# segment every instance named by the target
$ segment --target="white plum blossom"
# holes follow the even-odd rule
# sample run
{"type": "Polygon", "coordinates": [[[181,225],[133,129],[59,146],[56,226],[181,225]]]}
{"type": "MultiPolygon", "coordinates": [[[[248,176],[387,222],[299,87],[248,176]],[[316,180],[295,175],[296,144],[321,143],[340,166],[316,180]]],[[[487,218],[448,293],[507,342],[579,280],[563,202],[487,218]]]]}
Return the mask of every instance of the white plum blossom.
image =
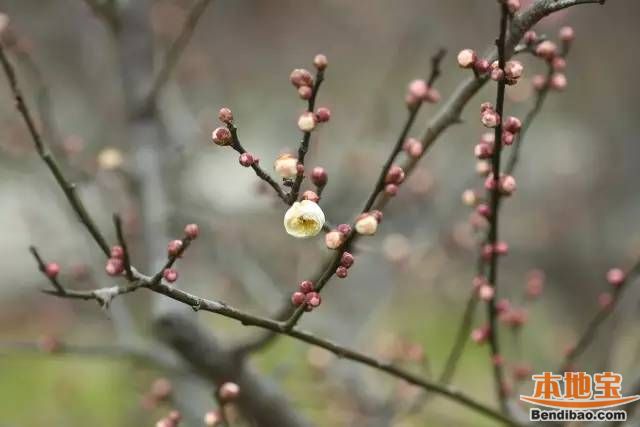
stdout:
{"type": "Polygon", "coordinates": [[[297,238],[307,238],[315,236],[321,231],[325,221],[325,216],[318,204],[310,200],[303,200],[300,202],[296,202],[286,211],[284,218],[284,226],[288,234],[297,238]]]}

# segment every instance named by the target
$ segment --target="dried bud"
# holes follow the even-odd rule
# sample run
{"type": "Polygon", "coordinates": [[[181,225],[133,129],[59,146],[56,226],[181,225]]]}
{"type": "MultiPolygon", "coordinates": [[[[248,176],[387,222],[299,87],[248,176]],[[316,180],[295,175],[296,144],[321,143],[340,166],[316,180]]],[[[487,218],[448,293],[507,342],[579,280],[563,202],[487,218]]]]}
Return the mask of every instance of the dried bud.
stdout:
{"type": "Polygon", "coordinates": [[[396,165],[392,165],[388,171],[385,179],[385,183],[392,184],[400,184],[404,181],[405,173],[401,167],[396,165]]]}
{"type": "Polygon", "coordinates": [[[249,167],[253,165],[255,161],[253,155],[247,152],[243,153],[239,156],[239,164],[245,167],[249,167]]]}
{"type": "Polygon", "coordinates": [[[314,191],[308,190],[302,194],[302,200],[310,200],[316,203],[320,200],[320,198],[314,191]]]}
{"type": "Polygon", "coordinates": [[[300,292],[294,292],[291,297],[291,301],[294,306],[298,306],[302,305],[305,301],[306,296],[304,293],[300,292]]]}
{"type": "Polygon", "coordinates": [[[306,86],[313,87],[313,78],[311,74],[308,70],[304,69],[294,69],[291,73],[289,78],[291,83],[297,88],[302,86],[306,86]]]}
{"type": "Polygon", "coordinates": [[[122,259],[116,258],[109,258],[105,266],[105,272],[110,276],[117,276],[121,274],[124,270],[124,264],[122,259]]]}
{"type": "Polygon", "coordinates": [[[177,256],[179,254],[183,244],[181,240],[172,240],[168,245],[168,256],[173,257],[177,256]]]}
{"type": "Polygon", "coordinates": [[[232,136],[230,130],[225,127],[217,127],[212,133],[212,139],[215,144],[221,146],[229,146],[232,142],[232,136]]]}
{"type": "Polygon", "coordinates": [[[218,392],[219,399],[224,403],[236,400],[240,393],[240,388],[237,383],[229,382],[225,382],[219,387],[218,392]]]}
{"type": "Polygon", "coordinates": [[[550,60],[556,55],[557,51],[557,45],[551,41],[547,40],[542,42],[537,45],[535,51],[536,55],[545,59],[550,60]]]}
{"type": "Polygon", "coordinates": [[[342,266],[348,269],[349,268],[353,265],[354,261],[354,257],[351,253],[347,252],[344,252],[341,257],[340,264],[342,266]]]}
{"type": "Polygon", "coordinates": [[[523,74],[524,68],[521,62],[514,60],[510,60],[505,63],[504,71],[507,79],[516,80],[520,78],[523,74]]]}
{"type": "Polygon", "coordinates": [[[457,56],[457,60],[458,64],[461,68],[468,69],[473,67],[477,59],[477,55],[473,50],[469,49],[465,49],[460,51],[457,56]]]}
{"type": "Polygon", "coordinates": [[[355,224],[355,229],[359,234],[366,235],[373,235],[377,231],[378,221],[373,214],[362,214],[357,220],[355,224]]]}
{"type": "Polygon", "coordinates": [[[623,284],[625,280],[626,279],[625,274],[621,269],[617,268],[613,268],[608,271],[606,277],[608,282],[615,287],[617,287],[623,284]]]}
{"type": "Polygon", "coordinates": [[[167,282],[171,283],[175,282],[178,278],[178,273],[175,269],[171,268],[168,268],[163,270],[163,276],[164,278],[167,282]]]}
{"type": "Polygon", "coordinates": [[[327,57],[323,54],[317,54],[314,58],[313,63],[317,70],[323,70],[327,67],[328,63],[328,61],[327,57]]]}
{"type": "Polygon", "coordinates": [[[308,280],[306,280],[299,283],[299,291],[303,293],[304,294],[314,291],[315,287],[313,282],[308,280]]]}
{"type": "Polygon", "coordinates": [[[316,119],[314,114],[310,112],[305,112],[300,115],[298,122],[298,126],[301,131],[306,132],[311,132],[315,127],[316,123],[316,119]]]}
{"type": "Polygon", "coordinates": [[[327,108],[325,107],[321,107],[317,109],[315,114],[317,122],[320,123],[328,122],[329,121],[331,116],[331,111],[327,108]]]}
{"type": "Polygon", "coordinates": [[[287,179],[295,177],[297,174],[297,170],[298,160],[295,156],[286,153],[279,156],[274,163],[274,169],[277,174],[283,178],[287,179]]]}
{"type": "Polygon", "coordinates": [[[419,158],[422,154],[424,150],[422,143],[418,140],[414,138],[410,138],[403,144],[403,149],[410,157],[415,158],[419,158]]]}
{"type": "Polygon", "coordinates": [[[504,122],[503,127],[505,130],[515,134],[516,132],[517,134],[520,130],[522,125],[521,121],[517,118],[513,116],[509,116],[504,122]]]}
{"type": "Polygon", "coordinates": [[[565,26],[559,29],[559,37],[563,42],[568,43],[572,42],[573,41],[575,37],[575,33],[573,28],[569,26],[565,26]]]}
{"type": "Polygon", "coordinates": [[[567,84],[567,80],[565,75],[561,73],[555,73],[551,76],[550,83],[550,87],[555,90],[558,91],[562,91],[566,88],[567,84]]]}
{"type": "Polygon", "coordinates": [[[114,258],[121,259],[124,257],[124,251],[123,247],[119,245],[116,245],[111,247],[110,254],[110,258],[114,258]]]}
{"type": "Polygon", "coordinates": [[[233,122],[233,114],[232,112],[229,108],[223,107],[219,110],[218,117],[218,118],[222,123],[229,124],[233,122]]]}
{"type": "Polygon", "coordinates": [[[489,71],[491,67],[491,66],[488,60],[484,59],[479,59],[475,62],[474,67],[475,71],[479,74],[483,74],[489,71]]]}
{"type": "Polygon", "coordinates": [[[348,270],[346,267],[342,266],[338,266],[335,273],[338,278],[346,278],[348,275],[348,270]]]}
{"type": "Polygon", "coordinates": [[[318,187],[322,187],[326,185],[327,181],[327,174],[324,168],[320,167],[314,167],[312,171],[311,178],[312,182],[318,187]]]}
{"type": "Polygon", "coordinates": [[[333,250],[337,249],[344,243],[345,239],[345,235],[337,230],[329,231],[325,236],[325,243],[328,248],[333,250]]]}
{"type": "Polygon", "coordinates": [[[348,236],[352,231],[352,227],[348,224],[340,224],[337,226],[337,230],[346,236],[348,236]]]}
{"type": "Polygon", "coordinates": [[[484,126],[488,128],[494,128],[500,124],[500,117],[497,112],[496,112],[492,110],[485,110],[481,115],[481,121],[484,126]]]}
{"type": "Polygon", "coordinates": [[[516,189],[516,181],[514,177],[510,175],[507,175],[500,177],[500,190],[503,195],[508,196],[514,193],[516,189]]]}
{"type": "Polygon", "coordinates": [[[299,97],[303,100],[308,100],[312,97],[313,91],[311,87],[307,86],[300,86],[298,89],[298,93],[299,97]]]}
{"type": "Polygon", "coordinates": [[[58,263],[52,262],[46,264],[45,269],[45,274],[48,278],[52,278],[50,279],[56,278],[60,271],[60,267],[58,263]]]}
{"type": "Polygon", "coordinates": [[[189,239],[194,240],[198,237],[199,233],[199,227],[197,224],[193,223],[191,224],[187,224],[184,229],[185,234],[189,239]]]}

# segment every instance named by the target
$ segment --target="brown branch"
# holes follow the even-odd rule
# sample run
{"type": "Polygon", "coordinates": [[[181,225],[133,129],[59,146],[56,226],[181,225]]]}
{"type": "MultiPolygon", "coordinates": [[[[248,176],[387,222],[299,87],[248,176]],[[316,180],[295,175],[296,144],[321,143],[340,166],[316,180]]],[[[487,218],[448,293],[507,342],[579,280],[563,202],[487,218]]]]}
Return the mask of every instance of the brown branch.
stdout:
{"type": "Polygon", "coordinates": [[[163,59],[161,67],[154,79],[149,92],[143,102],[142,108],[143,112],[155,107],[156,101],[159,94],[162,89],[167,82],[171,74],[178,62],[195,29],[211,0],[198,0],[192,7],[189,12],[178,36],[172,44],[163,59]]]}
{"type": "Polygon", "coordinates": [[[108,257],[110,253],[110,249],[108,244],[77,195],[75,185],[69,182],[65,177],[50,152],[46,149],[43,141],[36,126],[32,115],[25,102],[24,97],[19,87],[14,69],[12,65],[5,54],[4,48],[0,42],[0,61],[8,82],[15,101],[16,107],[23,119],[33,140],[37,153],[47,166],[61,188],[70,204],[93,238],[108,257]]]}
{"type": "Polygon", "coordinates": [[[56,294],[66,295],[65,289],[59,282],[56,276],[52,276],[47,273],[47,268],[46,263],[40,255],[36,248],[34,246],[30,246],[29,249],[36,261],[39,269],[49,280],[52,285],[55,289],[56,294]]]}
{"type": "MultiPolygon", "coordinates": [[[[313,113],[314,111],[316,98],[321,85],[324,80],[324,69],[319,69],[316,74],[311,96],[308,101],[307,112],[313,113]]],[[[300,188],[304,178],[304,170],[298,172],[295,179],[288,197],[288,204],[291,205],[297,200],[300,188]]],[[[305,157],[308,150],[311,136],[311,132],[304,132],[298,150],[298,164],[304,165],[305,157]]]]}
{"type": "Polygon", "coordinates": [[[613,293],[613,298],[611,304],[602,307],[597,311],[592,319],[588,324],[584,331],[577,341],[576,345],[566,355],[561,368],[561,372],[568,370],[578,357],[581,356],[588,347],[594,340],[601,325],[611,314],[615,309],[625,289],[640,276],[640,260],[625,273],[625,279],[620,285],[616,287],[613,293]]]}
{"type": "Polygon", "coordinates": [[[131,281],[134,279],[132,271],[129,251],[126,242],[122,228],[122,221],[119,215],[115,214],[114,213],[113,218],[114,225],[118,241],[123,251],[123,261],[125,273],[127,280],[131,281]]]}

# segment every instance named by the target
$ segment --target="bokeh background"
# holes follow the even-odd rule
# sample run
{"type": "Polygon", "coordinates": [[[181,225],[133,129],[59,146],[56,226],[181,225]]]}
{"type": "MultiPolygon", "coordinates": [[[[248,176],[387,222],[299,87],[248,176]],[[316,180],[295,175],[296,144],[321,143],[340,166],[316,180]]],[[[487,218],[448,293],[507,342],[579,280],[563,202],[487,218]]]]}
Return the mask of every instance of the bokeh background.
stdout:
{"type": "MultiPolygon", "coordinates": [[[[430,57],[440,46],[449,49],[438,86],[445,99],[467,74],[455,65],[455,54],[464,47],[483,52],[496,36],[498,20],[494,2],[473,0],[261,1],[213,0],[161,98],[161,111],[173,141],[168,165],[173,221],[178,231],[187,222],[199,222],[203,234],[179,266],[179,286],[205,297],[220,299],[252,312],[268,315],[294,290],[297,282],[313,275],[327,254],[321,239],[293,240],[282,228],[283,204],[260,189],[253,172],[238,166],[236,153],[208,142],[220,106],[232,107],[244,146],[269,166],[280,152],[295,149],[300,138],[295,119],[304,108],[287,79],[292,68],[311,67],[312,56],[323,51],[331,61],[317,104],[331,108],[332,120],[314,133],[308,164],[325,166],[330,176],[321,204],[331,222],[348,222],[362,205],[405,119],[403,97],[407,81],[428,75],[430,57]]],[[[500,294],[521,305],[527,273],[536,267],[546,273],[545,294],[528,308],[528,322],[517,335],[504,327],[500,333],[509,367],[526,361],[536,372],[554,367],[597,308],[597,295],[608,290],[604,275],[611,266],[628,267],[640,254],[638,171],[640,125],[637,81],[640,2],[611,0],[604,6],[580,6],[544,19],[535,30],[554,38],[560,25],[572,24],[578,35],[569,57],[567,91],[550,95],[523,148],[516,196],[504,203],[500,232],[512,250],[500,263],[500,294]]],[[[151,426],[172,404],[148,402],[151,384],[167,374],[146,365],[103,355],[59,355],[15,349],[10,343],[27,342],[46,349],[55,338],[78,346],[121,343],[131,330],[149,335],[150,293],[142,292],[125,297],[107,314],[91,303],[60,300],[42,295],[38,290],[47,286],[26,248],[35,243],[46,257],[62,264],[65,283],[79,289],[110,285],[101,256],[35,152],[2,77],[0,95],[0,426],[151,426]]],[[[388,209],[377,236],[359,240],[359,256],[347,279],[330,282],[321,308],[303,319],[303,327],[431,376],[438,376],[453,339],[475,272],[475,237],[468,221],[470,210],[460,202],[466,188],[481,188],[482,179],[476,175],[473,148],[482,130],[477,117],[480,102],[493,100],[495,87],[489,83],[463,113],[463,123],[453,126],[439,139],[388,209]]],[[[50,90],[55,151],[103,230],[111,230],[111,213],[122,213],[135,258],[144,259],[139,211],[132,180],[131,143],[123,137],[123,95],[112,37],[81,0],[1,0],[0,11],[7,14],[50,90]]],[[[304,415],[320,426],[354,426],[493,425],[490,421],[438,398],[411,414],[405,409],[420,393],[403,383],[283,337],[251,360],[258,370],[278,383],[304,415]]],[[[628,383],[639,374],[638,287],[633,285],[580,364],[589,371],[608,367],[626,375],[628,383]]],[[[478,400],[494,403],[487,347],[469,344],[453,382],[478,400]]],[[[156,0],[151,17],[159,55],[178,33],[190,0],[156,0]]],[[[540,61],[525,57],[526,78],[508,91],[507,112],[522,117],[532,103],[531,75],[545,71],[540,61]]],[[[253,333],[222,317],[198,315],[223,340],[253,333]]],[[[426,105],[411,135],[421,136],[428,118],[439,107],[426,105]]],[[[17,66],[32,105],[37,89],[25,67],[17,66]]],[[[209,393],[187,396],[196,408],[214,407],[209,393]]],[[[531,383],[514,384],[515,391],[530,391],[531,383]]],[[[480,310],[473,325],[483,325],[485,312],[480,310]]]]}

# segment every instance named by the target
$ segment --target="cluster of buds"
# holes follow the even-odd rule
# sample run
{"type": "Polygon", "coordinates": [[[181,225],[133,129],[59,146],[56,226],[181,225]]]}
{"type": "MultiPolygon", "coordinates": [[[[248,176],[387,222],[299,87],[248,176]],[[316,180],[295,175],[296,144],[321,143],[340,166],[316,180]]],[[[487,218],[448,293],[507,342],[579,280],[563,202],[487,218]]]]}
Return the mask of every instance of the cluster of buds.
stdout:
{"type": "Polygon", "coordinates": [[[483,245],[482,250],[482,254],[483,258],[487,261],[491,259],[494,254],[500,256],[507,255],[509,251],[509,247],[507,243],[503,241],[499,241],[493,245],[489,243],[483,245]]]}
{"type": "Polygon", "coordinates": [[[124,270],[124,250],[122,246],[116,245],[111,248],[110,252],[110,256],[106,263],[105,268],[106,273],[110,276],[117,276],[121,275],[124,270]]]}
{"type": "Polygon", "coordinates": [[[335,273],[338,278],[346,278],[348,274],[348,270],[354,263],[355,259],[353,255],[349,252],[346,251],[341,254],[340,265],[336,269],[335,273]]]}
{"type": "Polygon", "coordinates": [[[155,427],[175,427],[179,425],[182,417],[179,411],[173,410],[165,417],[156,422],[155,427]]]}
{"type": "Polygon", "coordinates": [[[347,238],[352,232],[352,227],[348,224],[339,224],[336,229],[328,232],[325,236],[325,243],[327,247],[332,250],[335,250],[341,247],[345,242],[347,238]]]}
{"type": "Polygon", "coordinates": [[[315,285],[312,281],[306,280],[301,282],[298,287],[298,291],[294,292],[291,297],[291,301],[294,306],[304,306],[305,311],[310,311],[317,307],[321,305],[321,297],[319,293],[315,291],[315,285]]]}
{"type": "Polygon", "coordinates": [[[485,180],[485,188],[490,191],[496,190],[496,184],[498,189],[503,196],[509,196],[513,194],[517,188],[515,179],[512,175],[501,174],[496,183],[493,173],[490,173],[485,180]]]}
{"type": "Polygon", "coordinates": [[[506,325],[514,329],[520,328],[526,323],[528,316],[526,309],[522,308],[511,307],[509,304],[507,307],[502,308],[499,312],[499,320],[506,325]]]}
{"type": "Polygon", "coordinates": [[[355,225],[355,231],[362,235],[373,235],[377,230],[378,225],[382,219],[382,212],[378,210],[375,210],[370,212],[361,214],[356,218],[355,225]]]}
{"type": "Polygon", "coordinates": [[[504,80],[507,85],[515,85],[522,76],[524,72],[524,68],[521,62],[514,60],[510,60],[505,63],[504,69],[500,69],[498,61],[494,61],[491,65],[490,78],[495,81],[500,81],[504,80]]]}
{"type": "Polygon", "coordinates": [[[385,178],[385,182],[384,193],[388,196],[392,197],[396,195],[398,191],[400,184],[404,181],[405,177],[405,172],[400,166],[394,165],[389,168],[389,169],[385,178]]]}
{"type": "MultiPolygon", "coordinates": [[[[543,59],[549,63],[554,71],[548,81],[543,75],[536,75],[533,79],[533,85],[536,90],[541,90],[547,87],[557,91],[561,91],[565,89],[567,85],[567,79],[564,73],[567,65],[564,55],[568,50],[575,37],[575,33],[572,27],[567,26],[560,28],[558,36],[562,44],[563,48],[560,50],[555,42],[548,40],[541,41],[535,45],[534,52],[537,56],[543,59]]],[[[525,33],[525,42],[532,44],[536,43],[537,36],[532,32],[525,33]]]]}
{"type": "Polygon", "coordinates": [[[411,109],[418,107],[422,102],[437,103],[441,98],[439,91],[435,88],[428,85],[426,81],[422,79],[417,79],[410,82],[408,86],[405,98],[406,105],[411,109]]]}

